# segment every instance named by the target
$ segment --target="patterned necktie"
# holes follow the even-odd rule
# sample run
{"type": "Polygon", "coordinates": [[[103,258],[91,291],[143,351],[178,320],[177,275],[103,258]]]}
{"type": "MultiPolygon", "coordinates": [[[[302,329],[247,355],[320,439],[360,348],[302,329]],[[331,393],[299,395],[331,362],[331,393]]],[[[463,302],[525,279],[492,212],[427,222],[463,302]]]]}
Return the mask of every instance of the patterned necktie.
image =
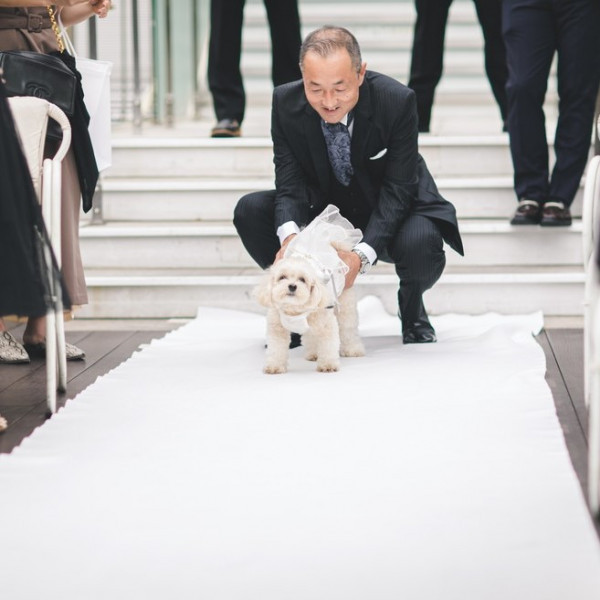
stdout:
{"type": "Polygon", "coordinates": [[[325,139],[330,163],[336,179],[344,186],[348,186],[354,173],[350,158],[351,158],[351,138],[348,128],[352,121],[352,112],[348,117],[348,126],[341,123],[329,124],[321,120],[321,126],[325,139]]]}

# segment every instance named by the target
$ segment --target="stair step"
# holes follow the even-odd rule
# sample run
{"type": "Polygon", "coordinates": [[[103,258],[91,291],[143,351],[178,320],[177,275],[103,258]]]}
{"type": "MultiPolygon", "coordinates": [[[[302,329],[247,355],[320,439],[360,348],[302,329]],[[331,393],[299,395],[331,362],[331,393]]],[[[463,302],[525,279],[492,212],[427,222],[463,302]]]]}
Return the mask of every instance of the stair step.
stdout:
{"type": "MultiPolygon", "coordinates": [[[[231,219],[236,202],[247,193],[274,188],[273,179],[172,179],[110,179],[104,180],[102,189],[103,197],[103,216],[106,221],[136,221],[143,222],[166,221],[210,221],[231,219]]],[[[442,195],[454,204],[461,219],[486,218],[509,218],[515,206],[512,178],[508,177],[437,178],[436,183],[442,195]]],[[[581,189],[572,207],[574,217],[581,217],[581,189]]]]}
{"type": "MultiPolygon", "coordinates": [[[[141,177],[156,178],[158,173],[170,177],[188,177],[261,178],[274,176],[272,144],[269,138],[241,138],[235,139],[185,138],[116,137],[113,142],[113,163],[107,175],[111,178],[126,177],[141,177]]],[[[420,151],[424,157],[430,170],[435,177],[488,176],[509,176],[513,174],[507,134],[486,136],[422,136],[419,141],[420,151]]]]}
{"type": "MultiPolygon", "coordinates": [[[[78,315],[83,318],[139,318],[194,317],[199,306],[213,306],[259,312],[264,312],[252,297],[252,292],[261,275],[257,268],[240,273],[223,271],[219,274],[139,275],[97,273],[90,269],[87,276],[90,304],[82,308],[78,315]]],[[[493,311],[505,314],[514,314],[542,310],[545,315],[582,315],[584,275],[581,269],[540,269],[529,272],[517,269],[492,272],[453,273],[449,267],[434,287],[425,294],[425,303],[431,315],[452,312],[478,314],[493,311]]],[[[356,286],[358,296],[375,295],[379,297],[390,314],[396,314],[398,278],[388,269],[376,266],[372,273],[358,278],[356,286]]]]}
{"type": "MultiPolygon", "coordinates": [[[[208,222],[199,224],[177,223],[159,223],[152,225],[136,223],[111,223],[99,226],[83,226],[80,231],[80,244],[85,268],[128,268],[133,269],[156,268],[201,268],[208,265],[215,268],[245,268],[254,266],[230,222],[208,222]]],[[[465,257],[461,257],[451,250],[447,252],[447,264],[468,267],[490,265],[514,265],[527,266],[550,265],[582,265],[581,222],[576,220],[571,228],[511,227],[506,220],[483,220],[461,221],[461,231],[465,248],[465,257]]]]}

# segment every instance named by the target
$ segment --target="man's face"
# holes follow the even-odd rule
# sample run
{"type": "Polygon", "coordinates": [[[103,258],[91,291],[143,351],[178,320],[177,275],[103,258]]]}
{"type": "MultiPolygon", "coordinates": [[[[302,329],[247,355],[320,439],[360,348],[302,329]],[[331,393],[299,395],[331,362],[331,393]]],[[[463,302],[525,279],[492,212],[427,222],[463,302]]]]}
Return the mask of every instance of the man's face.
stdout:
{"type": "Polygon", "coordinates": [[[352,65],[350,56],[346,49],[341,49],[330,55],[323,57],[312,51],[307,52],[304,57],[303,68],[303,80],[306,97],[309,103],[326,123],[337,123],[357,104],[359,96],[359,88],[363,81],[366,69],[366,63],[363,63],[358,73],[352,65]]]}

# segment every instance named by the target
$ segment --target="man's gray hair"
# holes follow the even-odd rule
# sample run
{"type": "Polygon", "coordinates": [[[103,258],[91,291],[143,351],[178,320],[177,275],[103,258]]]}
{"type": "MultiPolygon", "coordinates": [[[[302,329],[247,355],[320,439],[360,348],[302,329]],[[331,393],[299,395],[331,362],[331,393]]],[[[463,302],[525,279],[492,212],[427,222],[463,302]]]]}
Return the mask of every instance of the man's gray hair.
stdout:
{"type": "Polygon", "coordinates": [[[352,33],[348,30],[344,28],[330,25],[326,25],[308,34],[301,46],[300,53],[300,68],[303,69],[304,60],[306,53],[310,51],[315,53],[322,57],[326,57],[336,52],[341,49],[346,49],[351,59],[352,65],[358,73],[362,65],[361,51],[358,42],[352,33]]]}

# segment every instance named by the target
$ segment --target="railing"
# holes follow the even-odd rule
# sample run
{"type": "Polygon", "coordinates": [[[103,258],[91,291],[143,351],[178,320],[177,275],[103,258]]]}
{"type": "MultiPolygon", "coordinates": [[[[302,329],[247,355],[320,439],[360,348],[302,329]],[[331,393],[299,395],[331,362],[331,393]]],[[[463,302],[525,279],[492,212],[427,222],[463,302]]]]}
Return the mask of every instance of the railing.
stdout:
{"type": "Polygon", "coordinates": [[[197,119],[201,107],[209,102],[205,76],[208,50],[209,12],[209,0],[114,0],[114,9],[105,20],[90,19],[88,25],[76,27],[73,36],[81,54],[112,61],[114,65],[112,81],[113,120],[131,122],[136,133],[140,133],[144,122],[150,120],[168,125],[179,119],[197,119]]]}

